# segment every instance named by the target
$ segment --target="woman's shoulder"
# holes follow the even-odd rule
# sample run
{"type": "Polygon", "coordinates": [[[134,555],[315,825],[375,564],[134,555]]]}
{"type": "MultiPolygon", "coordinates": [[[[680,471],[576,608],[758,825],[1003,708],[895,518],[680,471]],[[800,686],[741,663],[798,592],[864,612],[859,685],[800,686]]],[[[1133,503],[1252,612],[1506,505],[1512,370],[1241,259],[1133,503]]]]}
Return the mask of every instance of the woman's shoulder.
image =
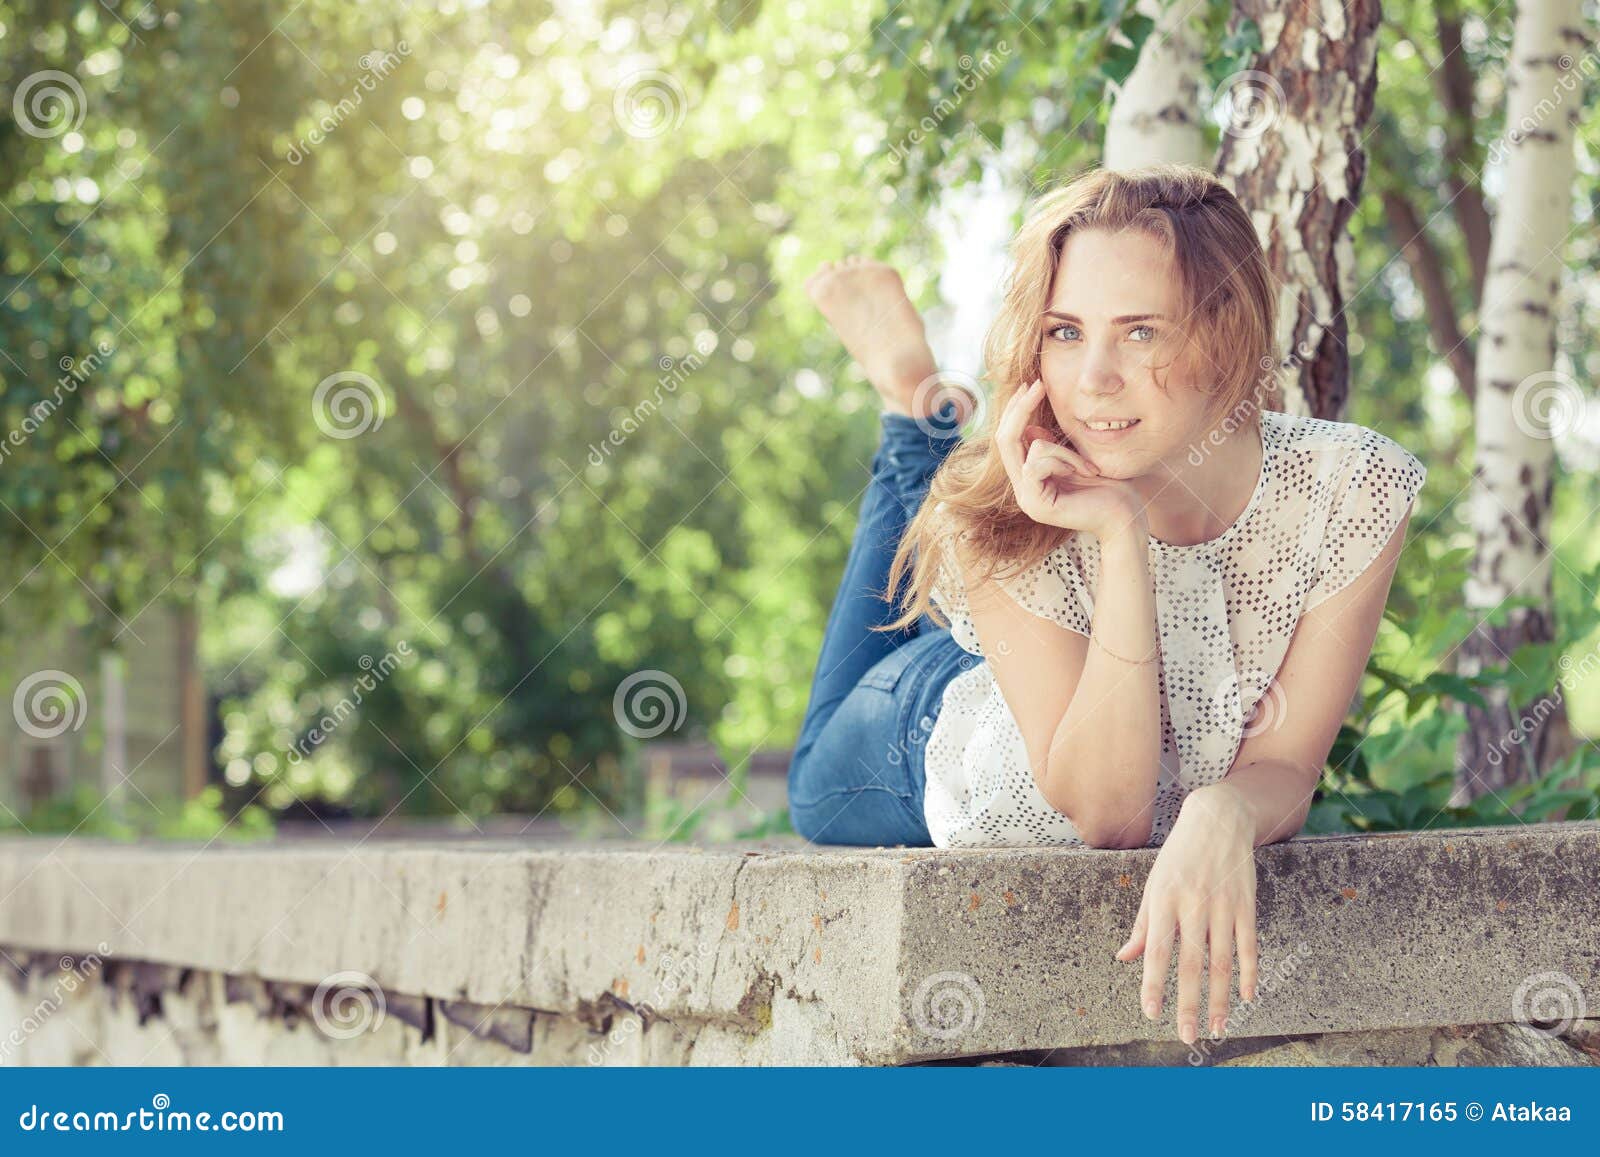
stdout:
{"type": "Polygon", "coordinates": [[[1274,452],[1285,468],[1279,472],[1289,484],[1307,476],[1317,479],[1335,478],[1344,485],[1358,485],[1374,474],[1392,481],[1403,489],[1420,487],[1427,470],[1409,449],[1377,430],[1361,424],[1276,411],[1262,411],[1263,433],[1272,440],[1274,452]]]}

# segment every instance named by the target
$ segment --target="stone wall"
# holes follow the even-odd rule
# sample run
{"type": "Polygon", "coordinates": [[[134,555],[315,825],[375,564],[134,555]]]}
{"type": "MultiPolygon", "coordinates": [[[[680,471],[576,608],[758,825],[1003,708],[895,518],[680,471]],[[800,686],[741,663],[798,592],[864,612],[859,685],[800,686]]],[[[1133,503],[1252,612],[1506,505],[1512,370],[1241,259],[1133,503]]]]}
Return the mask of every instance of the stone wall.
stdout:
{"type": "Polygon", "coordinates": [[[1600,1051],[1600,859],[1600,825],[1588,823],[1385,836],[1307,838],[1259,850],[1260,993],[1254,1005],[1234,1005],[1224,1040],[1182,1045],[1170,1018],[1152,1024],[1136,1008],[1141,966],[1112,959],[1131,923],[1154,850],[814,848],[788,840],[747,847],[531,846],[522,841],[286,842],[243,848],[19,838],[0,843],[0,1064],[889,1064],[908,1063],[1145,1064],[1597,1064],[1600,1051]]]}

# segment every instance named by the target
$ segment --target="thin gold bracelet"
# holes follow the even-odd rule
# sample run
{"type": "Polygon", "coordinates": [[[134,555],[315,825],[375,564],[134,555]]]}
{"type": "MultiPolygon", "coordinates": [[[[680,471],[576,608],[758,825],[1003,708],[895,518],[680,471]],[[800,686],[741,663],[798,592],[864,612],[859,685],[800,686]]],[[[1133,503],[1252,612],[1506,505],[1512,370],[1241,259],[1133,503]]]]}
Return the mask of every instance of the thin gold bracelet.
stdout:
{"type": "Polygon", "coordinates": [[[1091,633],[1089,637],[1091,642],[1098,646],[1105,653],[1112,657],[1131,665],[1140,666],[1154,662],[1159,652],[1159,642],[1156,649],[1152,651],[1151,655],[1143,659],[1131,659],[1118,654],[1106,647],[1096,634],[1091,633]]]}

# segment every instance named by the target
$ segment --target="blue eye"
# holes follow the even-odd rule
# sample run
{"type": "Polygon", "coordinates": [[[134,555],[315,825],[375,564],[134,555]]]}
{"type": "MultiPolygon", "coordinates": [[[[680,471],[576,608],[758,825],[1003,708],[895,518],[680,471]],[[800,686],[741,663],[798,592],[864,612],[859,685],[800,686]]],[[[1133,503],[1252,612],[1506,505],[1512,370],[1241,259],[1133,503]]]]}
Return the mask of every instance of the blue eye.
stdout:
{"type": "MultiPolygon", "coordinates": [[[[1076,327],[1067,322],[1047,330],[1047,334],[1053,336],[1063,330],[1072,330],[1076,331],[1076,327]]],[[[1072,340],[1070,339],[1062,338],[1057,340],[1072,340]]]]}
{"type": "Polygon", "coordinates": [[[1145,341],[1153,341],[1155,334],[1154,328],[1146,324],[1141,324],[1133,327],[1130,331],[1130,333],[1136,332],[1141,330],[1148,331],[1149,337],[1145,341]]]}

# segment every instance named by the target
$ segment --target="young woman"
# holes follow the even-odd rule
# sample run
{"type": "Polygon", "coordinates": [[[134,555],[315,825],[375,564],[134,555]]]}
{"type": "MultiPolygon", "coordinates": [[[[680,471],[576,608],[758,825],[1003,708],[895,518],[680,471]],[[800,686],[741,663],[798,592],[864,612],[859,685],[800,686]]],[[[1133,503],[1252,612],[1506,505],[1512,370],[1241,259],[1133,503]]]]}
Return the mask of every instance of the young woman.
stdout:
{"type": "Polygon", "coordinates": [[[1298,833],[1375,638],[1424,467],[1398,443],[1365,427],[1263,409],[1275,371],[1275,288],[1252,222],[1232,194],[1204,170],[1169,164],[1126,173],[1093,170],[1039,199],[1012,245],[1013,272],[984,350],[993,399],[979,434],[963,442],[956,431],[980,401],[943,392],[921,322],[892,268],[858,258],[822,267],[806,289],[883,398],[882,434],[788,778],[793,826],[813,842],[956,847],[1047,844],[1160,848],[1121,960],[1146,956],[1142,995],[1146,1016],[1158,1018],[1174,935],[1180,939],[1178,1033],[1189,1044],[1197,1037],[1201,962],[1210,943],[1210,1027],[1216,1036],[1226,1020],[1234,941],[1239,944],[1241,996],[1252,1001],[1256,979],[1254,848],[1298,833]]]}

